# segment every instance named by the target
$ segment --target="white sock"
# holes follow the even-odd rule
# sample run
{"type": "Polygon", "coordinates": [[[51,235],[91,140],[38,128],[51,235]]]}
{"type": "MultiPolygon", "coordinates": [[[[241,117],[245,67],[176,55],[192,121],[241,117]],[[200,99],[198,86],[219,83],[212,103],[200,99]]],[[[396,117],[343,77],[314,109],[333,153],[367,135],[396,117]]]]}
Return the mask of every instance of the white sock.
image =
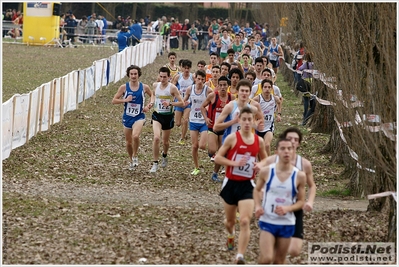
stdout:
{"type": "Polygon", "coordinates": [[[244,258],[243,255],[243,254],[238,253],[236,257],[236,259],[241,258],[239,257],[244,258]]]}

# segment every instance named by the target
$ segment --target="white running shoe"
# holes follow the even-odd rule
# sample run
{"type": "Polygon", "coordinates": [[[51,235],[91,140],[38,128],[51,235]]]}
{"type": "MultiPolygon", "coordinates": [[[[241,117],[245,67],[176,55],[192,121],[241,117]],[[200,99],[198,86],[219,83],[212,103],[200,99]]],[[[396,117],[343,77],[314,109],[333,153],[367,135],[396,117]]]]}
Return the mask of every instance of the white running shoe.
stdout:
{"type": "Polygon", "coordinates": [[[162,157],[161,167],[164,168],[168,165],[168,158],[166,157],[162,157]]]}
{"type": "Polygon", "coordinates": [[[153,165],[150,171],[150,173],[154,173],[157,172],[158,168],[158,163],[153,163],[153,165]]]}
{"type": "Polygon", "coordinates": [[[135,168],[133,162],[130,162],[129,165],[128,169],[130,170],[134,170],[135,168]]]}
{"type": "Polygon", "coordinates": [[[139,165],[138,161],[138,157],[133,157],[132,159],[132,163],[133,167],[137,167],[139,165]]]}

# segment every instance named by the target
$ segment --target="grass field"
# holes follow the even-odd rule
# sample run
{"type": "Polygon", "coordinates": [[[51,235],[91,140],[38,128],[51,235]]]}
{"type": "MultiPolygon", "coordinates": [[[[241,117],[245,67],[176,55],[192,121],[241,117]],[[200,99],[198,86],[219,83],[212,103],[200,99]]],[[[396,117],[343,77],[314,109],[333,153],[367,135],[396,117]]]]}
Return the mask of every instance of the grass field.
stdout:
{"type": "MultiPolygon", "coordinates": [[[[176,127],[172,130],[169,166],[155,175],[148,174],[152,159],[152,130],[148,114],[141,138],[139,154],[140,165],[135,172],[126,170],[128,162],[121,122],[122,105],[112,105],[111,101],[119,86],[127,80],[126,79],[98,90],[95,97],[88,100],[76,110],[65,114],[63,122],[51,126],[50,130],[39,134],[23,146],[12,151],[10,157],[3,161],[3,264],[137,264],[140,258],[146,258],[148,264],[231,264],[235,253],[225,250],[225,234],[223,226],[223,207],[219,197],[220,185],[211,181],[212,166],[206,152],[200,152],[201,175],[190,176],[193,166],[189,144],[181,146],[177,144],[180,129],[176,127]]],[[[305,215],[305,245],[301,257],[294,259],[292,263],[307,263],[307,242],[349,241],[382,242],[385,235],[386,223],[380,214],[372,214],[361,211],[334,209],[328,206],[346,195],[345,186],[347,182],[344,177],[339,176],[343,166],[329,164],[330,155],[318,153],[328,141],[329,135],[311,133],[310,129],[298,126],[305,133],[300,153],[312,162],[319,196],[326,194],[333,197],[322,206],[315,203],[315,212],[305,215]]],[[[3,44],[3,102],[16,93],[26,93],[46,82],[75,70],[89,67],[94,60],[108,57],[116,52],[108,48],[93,47],[66,49],[3,44]]],[[[301,101],[279,75],[277,82],[284,96],[282,123],[276,124],[277,134],[289,126],[300,124],[302,114],[301,101]]],[[[155,81],[159,67],[167,62],[167,55],[158,56],[154,63],[144,67],[141,81],[150,85],[155,81]]],[[[248,264],[257,263],[259,230],[254,221],[251,225],[252,234],[246,257],[248,264]]],[[[208,54],[204,52],[177,51],[178,59],[184,58],[191,59],[194,67],[200,59],[208,61],[208,54]]],[[[345,196],[345,201],[357,201],[350,197],[345,196]]]]}

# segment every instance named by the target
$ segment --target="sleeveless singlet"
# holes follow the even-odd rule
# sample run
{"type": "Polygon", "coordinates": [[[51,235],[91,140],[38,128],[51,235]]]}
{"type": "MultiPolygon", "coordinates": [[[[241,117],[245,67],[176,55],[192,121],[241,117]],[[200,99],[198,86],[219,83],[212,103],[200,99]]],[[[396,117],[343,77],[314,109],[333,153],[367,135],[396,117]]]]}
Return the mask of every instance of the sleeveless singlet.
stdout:
{"type": "Polygon", "coordinates": [[[189,117],[189,121],[193,123],[201,123],[201,124],[205,123],[205,120],[202,115],[201,110],[202,103],[206,100],[207,95],[206,94],[208,88],[205,84],[200,94],[195,94],[195,89],[196,85],[192,85],[189,100],[191,103],[191,107],[189,117]]]}
{"type": "Polygon", "coordinates": [[[243,157],[247,157],[247,164],[241,167],[236,167],[228,166],[226,169],[226,177],[231,180],[238,181],[244,181],[254,179],[255,175],[253,168],[254,164],[252,163],[256,162],[256,158],[259,151],[259,136],[254,135],[254,142],[251,144],[247,144],[243,141],[240,131],[235,132],[237,140],[235,146],[227,152],[226,158],[231,160],[238,161],[243,157]]]}
{"type": "Polygon", "coordinates": [[[288,206],[292,205],[296,202],[297,190],[296,186],[298,169],[294,166],[292,172],[287,179],[283,183],[279,180],[276,174],[276,164],[271,164],[269,176],[266,182],[264,195],[262,203],[262,206],[264,210],[264,214],[259,218],[260,221],[276,225],[295,225],[296,220],[295,217],[294,212],[289,212],[281,216],[275,213],[276,206],[288,206]]]}
{"type": "Polygon", "coordinates": [[[259,103],[264,117],[264,124],[265,126],[263,130],[262,130],[258,132],[274,131],[274,126],[273,128],[274,122],[274,114],[277,107],[275,100],[273,95],[271,95],[271,99],[267,101],[264,99],[262,95],[260,95],[260,99],[259,103]]]}
{"type": "Polygon", "coordinates": [[[126,85],[126,90],[123,97],[125,100],[131,94],[133,98],[132,101],[124,103],[124,107],[123,118],[125,119],[138,116],[140,113],[141,115],[145,102],[144,88],[142,83],[140,81],[139,86],[139,87],[137,91],[133,91],[131,90],[129,82],[127,82],[126,85]]]}
{"type": "Polygon", "coordinates": [[[168,82],[168,86],[164,89],[163,90],[159,87],[161,87],[161,82],[159,82],[155,90],[155,99],[154,110],[158,113],[164,115],[168,115],[173,114],[173,106],[169,105],[170,106],[165,107],[161,104],[164,102],[170,103],[173,102],[174,97],[171,95],[170,90],[172,84],[168,82]]]}

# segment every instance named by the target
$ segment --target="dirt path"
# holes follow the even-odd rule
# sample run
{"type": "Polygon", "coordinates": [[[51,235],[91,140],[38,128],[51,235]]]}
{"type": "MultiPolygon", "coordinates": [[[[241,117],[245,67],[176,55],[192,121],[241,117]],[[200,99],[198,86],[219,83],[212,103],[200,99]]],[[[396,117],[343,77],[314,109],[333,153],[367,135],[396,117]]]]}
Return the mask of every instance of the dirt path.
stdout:
{"type": "MultiPolygon", "coordinates": [[[[42,196],[60,198],[67,200],[75,200],[104,203],[123,202],[128,202],[137,205],[141,205],[145,204],[152,205],[161,205],[187,207],[192,207],[199,203],[205,206],[214,207],[220,206],[221,201],[219,195],[206,192],[195,192],[169,189],[165,189],[161,191],[146,189],[137,184],[121,185],[93,185],[93,186],[78,184],[56,182],[48,180],[49,181],[31,181],[20,183],[17,182],[3,181],[3,192],[16,193],[32,196],[42,196]]],[[[345,209],[365,211],[368,204],[368,200],[344,200],[336,198],[316,197],[314,211],[321,211],[337,209],[345,209]]]]}

